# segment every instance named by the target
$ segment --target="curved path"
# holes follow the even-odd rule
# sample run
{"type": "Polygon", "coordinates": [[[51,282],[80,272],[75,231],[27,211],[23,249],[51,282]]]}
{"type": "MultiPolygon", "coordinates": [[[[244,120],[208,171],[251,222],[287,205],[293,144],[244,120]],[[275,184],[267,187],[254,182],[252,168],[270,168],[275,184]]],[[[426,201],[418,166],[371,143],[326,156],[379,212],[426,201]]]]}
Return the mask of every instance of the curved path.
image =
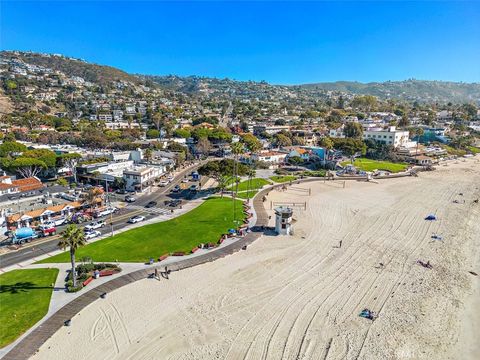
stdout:
{"type": "MultiPolygon", "coordinates": [[[[101,293],[111,292],[119,288],[145,278],[152,273],[154,267],[133,272],[119,277],[86,292],[63,307],[54,314],[29,334],[13,348],[2,358],[5,360],[15,360],[28,359],[39,349],[42,344],[64,325],[64,321],[72,318],[84,308],[93,302],[99,299],[101,293]]],[[[240,250],[244,246],[250,244],[261,236],[262,232],[255,231],[255,227],[250,233],[231,244],[214,250],[203,255],[179,261],[168,266],[171,271],[177,271],[212,261],[234,253],[240,250]]],[[[256,227],[264,226],[268,225],[268,215],[264,208],[262,200],[263,195],[272,189],[270,188],[260,191],[253,200],[253,207],[257,215],[256,227]]]]}
{"type": "MultiPolygon", "coordinates": [[[[98,286],[86,292],[63,307],[35,329],[22,340],[3,357],[4,360],[14,360],[29,359],[40,347],[49,338],[60,328],[64,325],[64,321],[72,318],[84,308],[100,298],[100,294],[113,291],[124,286],[146,278],[152,273],[154,267],[147,268],[123,275],[108,282],[98,286]]],[[[260,191],[253,199],[253,207],[257,217],[255,227],[247,235],[231,244],[214,250],[206,254],[195,257],[182,260],[168,266],[171,271],[177,271],[213,261],[241,250],[244,246],[250,244],[263,235],[261,228],[268,225],[269,219],[262,200],[263,196],[275,188],[284,186],[289,184],[276,184],[260,191]]],[[[307,178],[294,181],[293,184],[316,181],[322,181],[324,178],[307,178]]],[[[365,180],[357,178],[350,178],[344,180],[365,180]]],[[[159,269],[165,265],[157,265],[159,269]]]]}

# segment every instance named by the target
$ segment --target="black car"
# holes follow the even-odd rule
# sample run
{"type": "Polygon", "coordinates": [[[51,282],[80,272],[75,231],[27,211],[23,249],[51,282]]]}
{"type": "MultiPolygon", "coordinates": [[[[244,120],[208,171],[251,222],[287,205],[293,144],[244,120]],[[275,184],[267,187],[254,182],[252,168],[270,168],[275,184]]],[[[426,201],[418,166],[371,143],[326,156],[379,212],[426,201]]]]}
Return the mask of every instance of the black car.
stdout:
{"type": "Polygon", "coordinates": [[[175,200],[171,200],[169,204],[170,207],[175,207],[181,204],[182,202],[182,200],[180,199],[173,199],[175,200]]]}
{"type": "Polygon", "coordinates": [[[145,208],[151,208],[157,206],[157,202],[155,201],[151,201],[145,205],[145,208]]]}

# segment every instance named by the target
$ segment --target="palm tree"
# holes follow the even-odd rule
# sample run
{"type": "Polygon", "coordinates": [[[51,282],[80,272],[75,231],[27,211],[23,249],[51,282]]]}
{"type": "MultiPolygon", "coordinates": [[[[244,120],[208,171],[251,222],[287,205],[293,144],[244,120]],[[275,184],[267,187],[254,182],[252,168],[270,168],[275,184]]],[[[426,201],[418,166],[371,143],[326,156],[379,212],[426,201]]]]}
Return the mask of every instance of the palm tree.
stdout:
{"type": "Polygon", "coordinates": [[[235,192],[233,197],[232,195],[233,203],[233,215],[234,223],[236,220],[236,198],[238,191],[238,159],[239,155],[243,153],[244,151],[244,145],[239,142],[237,142],[232,144],[231,149],[232,147],[232,152],[234,155],[234,162],[233,166],[234,170],[234,174],[233,174],[235,182],[235,192]]]}
{"type": "Polygon", "coordinates": [[[63,251],[68,247],[70,252],[71,268],[72,277],[73,283],[73,287],[76,288],[76,284],[75,267],[76,269],[75,260],[75,253],[77,249],[85,244],[85,236],[83,230],[79,228],[74,224],[70,224],[62,234],[62,237],[58,244],[58,245],[63,251]]]}
{"type": "Polygon", "coordinates": [[[85,195],[85,200],[89,205],[92,210],[95,208],[98,198],[100,197],[103,192],[103,191],[96,187],[92,187],[85,195]]]}

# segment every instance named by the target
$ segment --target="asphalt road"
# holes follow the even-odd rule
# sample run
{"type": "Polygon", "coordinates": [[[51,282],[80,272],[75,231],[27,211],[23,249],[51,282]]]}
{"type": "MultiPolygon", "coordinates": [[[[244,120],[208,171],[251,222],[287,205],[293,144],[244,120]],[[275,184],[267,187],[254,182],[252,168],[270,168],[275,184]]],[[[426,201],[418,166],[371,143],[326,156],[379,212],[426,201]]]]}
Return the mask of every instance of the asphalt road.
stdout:
{"type": "MultiPolygon", "coordinates": [[[[152,193],[146,193],[138,196],[136,201],[127,205],[112,216],[112,223],[109,216],[101,217],[107,224],[104,228],[98,229],[103,235],[111,232],[112,228],[111,223],[113,224],[113,231],[119,230],[128,225],[127,220],[134,215],[142,215],[149,219],[156,217],[164,211],[170,211],[171,208],[164,205],[164,201],[179,198],[183,201],[190,201],[196,196],[188,190],[184,190],[178,193],[172,193],[171,191],[175,185],[182,185],[182,179],[204,163],[201,163],[185,169],[180,172],[170,184],[152,193]],[[151,201],[157,201],[157,207],[148,209],[144,206],[151,201]]],[[[36,240],[24,245],[19,249],[2,255],[0,255],[0,269],[14,265],[45,254],[58,249],[57,245],[59,235],[51,238],[43,238],[36,240]]],[[[111,201],[123,200],[125,195],[114,195],[111,201]]],[[[190,182],[184,184],[188,186],[199,183],[188,181],[190,182]]],[[[64,226],[58,228],[58,232],[62,231],[64,226]]]]}

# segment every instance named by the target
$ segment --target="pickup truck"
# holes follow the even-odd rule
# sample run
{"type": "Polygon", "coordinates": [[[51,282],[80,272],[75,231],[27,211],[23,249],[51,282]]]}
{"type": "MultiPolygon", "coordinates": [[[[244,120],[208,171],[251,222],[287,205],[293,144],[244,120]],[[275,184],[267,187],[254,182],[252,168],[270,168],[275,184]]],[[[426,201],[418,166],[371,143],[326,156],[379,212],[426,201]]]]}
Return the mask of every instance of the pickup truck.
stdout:
{"type": "Polygon", "coordinates": [[[103,221],[95,221],[85,226],[85,231],[91,231],[97,229],[102,228],[107,224],[103,221]]]}
{"type": "Polygon", "coordinates": [[[95,213],[95,217],[98,218],[104,216],[109,215],[117,211],[118,210],[114,207],[109,207],[101,210],[99,210],[95,213]]]}
{"type": "Polygon", "coordinates": [[[51,236],[56,234],[56,227],[51,225],[53,224],[51,223],[45,223],[47,224],[43,224],[38,227],[39,232],[39,236],[43,236],[43,237],[47,236],[51,236]]]}

